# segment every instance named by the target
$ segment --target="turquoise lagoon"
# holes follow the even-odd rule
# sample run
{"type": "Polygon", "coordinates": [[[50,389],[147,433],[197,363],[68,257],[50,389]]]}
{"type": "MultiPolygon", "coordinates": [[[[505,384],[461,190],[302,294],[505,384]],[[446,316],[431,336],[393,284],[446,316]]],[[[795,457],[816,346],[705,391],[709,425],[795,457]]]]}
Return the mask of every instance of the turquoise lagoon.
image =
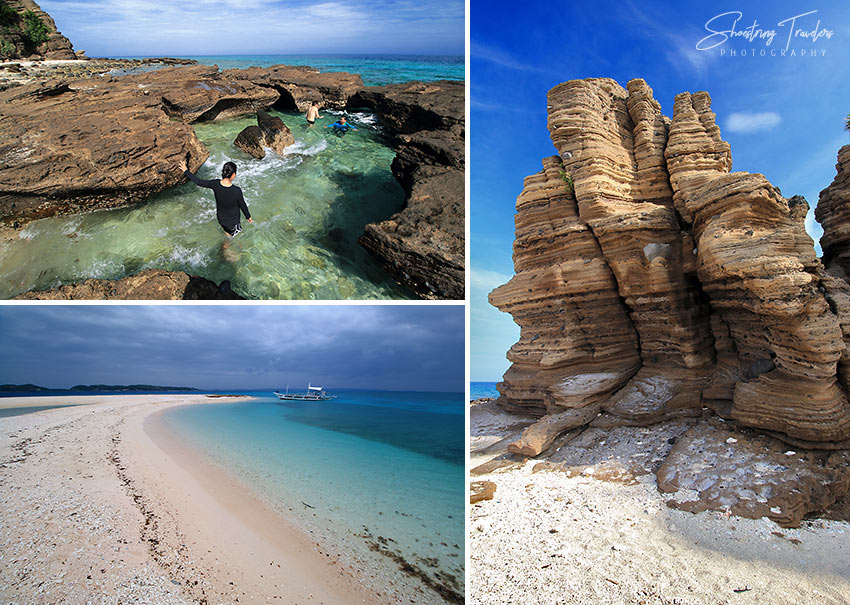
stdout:
{"type": "Polygon", "coordinates": [[[364,576],[399,582],[401,561],[410,565],[404,578],[415,602],[440,602],[448,594],[464,595],[464,393],[438,393],[347,391],[331,402],[281,402],[270,393],[247,393],[257,398],[251,402],[181,407],[163,412],[162,419],[177,433],[235,475],[267,503],[316,536],[326,547],[364,570],[364,576]]]}
{"type": "MultiPolygon", "coordinates": [[[[31,289],[46,289],[91,278],[116,279],[155,267],[202,276],[218,283],[229,279],[234,290],[251,299],[414,299],[414,294],[395,283],[357,242],[367,223],[383,220],[403,208],[404,193],[389,169],[395,152],[373,113],[360,110],[345,113],[359,130],[340,137],[322,126],[332,123],[343,112],[323,111],[325,118],[309,129],[300,113],[272,111],[290,127],[296,142],[282,157],[270,152],[261,160],[255,160],[231,144],[241,130],[257,122],[251,118],[194,124],[196,135],[209,148],[211,156],[198,172],[202,178],[216,178],[224,161],[234,160],[239,167],[236,183],[242,187],[255,224],[242,223],[245,229],[226,252],[222,247],[225,237],[216,221],[212,193],[187,182],[134,207],[33,221],[14,238],[0,242],[0,298],[9,298],[31,289]]],[[[325,71],[344,69],[363,74],[365,83],[401,82],[414,79],[463,78],[463,58],[393,57],[261,56],[253,57],[197,57],[225,68],[282,63],[313,64],[325,71]]]]}

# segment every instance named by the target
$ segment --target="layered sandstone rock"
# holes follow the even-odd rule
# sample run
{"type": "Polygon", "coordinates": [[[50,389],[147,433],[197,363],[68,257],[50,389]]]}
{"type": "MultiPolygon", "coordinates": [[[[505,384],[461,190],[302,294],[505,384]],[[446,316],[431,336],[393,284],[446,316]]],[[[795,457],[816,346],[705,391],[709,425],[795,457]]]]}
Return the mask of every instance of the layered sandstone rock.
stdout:
{"type": "Polygon", "coordinates": [[[340,109],[345,107],[352,96],[364,86],[359,75],[345,72],[321,72],[313,67],[277,65],[267,68],[253,67],[245,69],[233,69],[222,72],[222,77],[242,81],[249,81],[254,84],[275,92],[277,102],[281,109],[294,110],[305,112],[314,101],[319,102],[320,106],[340,109]]]}
{"type": "Polygon", "coordinates": [[[416,82],[363,89],[349,101],[349,107],[364,107],[374,109],[389,132],[397,135],[394,143],[397,153],[392,165],[393,173],[407,193],[405,208],[388,220],[367,225],[359,241],[395,278],[425,297],[464,299],[465,227],[465,155],[464,88],[463,82],[440,81],[431,83],[416,82]]]}
{"type": "Polygon", "coordinates": [[[259,86],[245,79],[230,76],[218,71],[216,66],[194,65],[189,67],[171,68],[127,76],[121,79],[132,83],[161,99],[164,111],[171,117],[186,122],[208,121],[218,119],[224,119],[251,114],[270,107],[278,101],[278,95],[275,91],[263,86],[259,86]]]}
{"type": "Polygon", "coordinates": [[[823,252],[823,263],[831,270],[839,268],[845,276],[850,275],[850,145],[845,145],[840,149],[836,166],[837,174],[832,184],[820,193],[819,201],[815,210],[815,216],[824,229],[824,233],[820,241],[823,252]]]}
{"type": "Polygon", "coordinates": [[[118,280],[90,279],[80,283],[64,285],[50,290],[27,292],[14,298],[26,300],[207,300],[234,300],[243,298],[231,290],[229,282],[224,282],[219,286],[203,277],[191,276],[182,272],[174,272],[155,269],[150,269],[118,280]]]}
{"type": "Polygon", "coordinates": [[[185,181],[177,163],[185,158],[193,172],[208,158],[208,152],[189,125],[172,119],[163,111],[161,99],[130,80],[103,83],[99,78],[66,83],[36,84],[13,88],[0,93],[0,186],[0,220],[6,223],[125,205],[142,200],[185,181]]]}
{"type": "MultiPolygon", "coordinates": [[[[625,89],[609,78],[566,82],[549,91],[549,131],[559,157],[545,159],[543,172],[528,177],[517,203],[514,279],[491,293],[491,303],[512,314],[521,328],[520,340],[507,355],[512,364],[499,387],[501,404],[507,409],[547,415],[510,448],[513,452],[536,456],[549,445],[557,432],[592,422],[594,426],[643,425],[681,416],[699,416],[705,406],[746,426],[767,430],[789,442],[833,449],[850,446],[850,406],[847,401],[850,321],[850,286],[821,265],[802,223],[808,206],[802,198],[785,199],[761,174],[731,173],[731,153],[716,124],[707,92],[677,95],[672,120],[664,116],[645,81],[632,80],[625,89]]],[[[841,152],[837,182],[821,196],[839,225],[846,225],[838,208],[847,195],[848,152],[841,152]]],[[[832,240],[825,238],[836,259],[840,257],[841,228],[832,240]]]]}
{"type": "Polygon", "coordinates": [[[32,0],[4,0],[5,5],[18,14],[18,19],[11,18],[7,23],[0,23],[3,27],[0,31],[0,42],[5,42],[8,48],[14,48],[13,52],[0,58],[5,59],[25,58],[29,59],[72,60],[78,58],[70,41],[59,32],[53,19],[32,0]],[[23,31],[23,22],[22,15],[28,11],[34,13],[47,29],[48,40],[34,47],[30,42],[23,31]]]}

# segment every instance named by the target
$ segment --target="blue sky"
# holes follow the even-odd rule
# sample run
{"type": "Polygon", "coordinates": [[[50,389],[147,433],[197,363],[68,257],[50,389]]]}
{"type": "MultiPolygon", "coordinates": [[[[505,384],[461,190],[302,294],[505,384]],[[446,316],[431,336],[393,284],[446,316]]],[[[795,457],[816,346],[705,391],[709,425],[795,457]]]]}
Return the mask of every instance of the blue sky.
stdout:
{"type": "Polygon", "coordinates": [[[302,306],[276,305],[204,306],[173,305],[95,306],[67,305],[56,306],[0,305],[0,383],[31,384],[64,389],[77,384],[150,384],[164,386],[188,386],[205,389],[262,389],[306,387],[309,381],[330,388],[464,392],[464,307],[455,305],[403,306],[302,306]]]}
{"type": "Polygon", "coordinates": [[[60,32],[71,40],[76,50],[86,50],[89,56],[160,56],[246,54],[464,54],[464,0],[338,0],[322,1],[292,0],[195,0],[191,2],[163,2],[156,0],[40,0],[39,5],[52,16],[60,32]]]}
{"type": "MultiPolygon", "coordinates": [[[[471,159],[471,380],[497,381],[508,366],[504,353],[518,338],[519,331],[509,316],[488,306],[487,293],[513,275],[512,255],[514,202],[522,187],[523,177],[540,170],[542,158],[556,153],[546,130],[546,92],[562,81],[590,77],[611,77],[623,85],[635,76],[647,80],[666,115],[671,116],[674,94],[685,91],[708,90],[724,138],[732,145],[733,170],[763,173],[787,197],[802,193],[813,207],[819,194],[834,179],[837,150],[850,141],[843,125],[850,108],[850,78],[846,77],[850,52],[850,3],[748,2],[588,2],[523,3],[471,0],[470,113],[471,159]],[[710,50],[697,50],[697,43],[710,34],[705,23],[729,10],[742,13],[735,30],[740,32],[757,21],[757,29],[777,31],[769,46],[766,37],[750,41],[737,36],[710,50]],[[794,30],[832,30],[832,37],[787,39],[790,23],[778,23],[811,11],[818,12],[796,19],[794,30]]],[[[737,15],[726,15],[708,25],[715,31],[727,31],[737,15]]],[[[810,214],[806,224],[810,234],[819,238],[821,231],[810,214]]]]}

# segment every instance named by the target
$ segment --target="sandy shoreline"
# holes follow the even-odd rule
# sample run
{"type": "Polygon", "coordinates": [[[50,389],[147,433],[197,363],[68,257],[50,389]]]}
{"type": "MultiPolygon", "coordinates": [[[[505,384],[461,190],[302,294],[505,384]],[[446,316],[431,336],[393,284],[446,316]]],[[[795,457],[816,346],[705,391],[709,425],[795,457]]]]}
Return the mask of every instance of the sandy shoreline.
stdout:
{"type": "MultiPolygon", "coordinates": [[[[645,456],[648,468],[663,449],[663,445],[636,453],[603,448],[606,442],[595,437],[573,448],[586,450],[587,460],[596,460],[586,472],[574,475],[556,470],[533,471],[539,460],[533,459],[497,469],[485,467],[472,481],[492,481],[496,486],[494,498],[471,505],[469,526],[468,602],[477,604],[516,603],[578,603],[719,604],[760,603],[817,605],[847,603],[850,592],[850,523],[828,520],[805,521],[799,529],[784,529],[764,518],[753,521],[710,511],[696,514],[667,508],[651,472],[623,482],[595,479],[593,470],[622,455],[645,456]]],[[[504,456],[507,445],[534,419],[505,414],[493,401],[471,407],[471,468],[504,456]]],[[[666,443],[666,437],[683,429],[673,424],[627,430],[641,443],[666,443]]]]}
{"type": "Polygon", "coordinates": [[[158,412],[177,405],[212,404],[235,399],[212,399],[197,395],[111,395],[105,396],[4,398],[0,405],[55,405],[58,400],[82,404],[1,419],[0,431],[0,596],[8,602],[124,602],[185,603],[189,602],[376,603],[389,601],[363,585],[355,569],[346,568],[298,529],[244,490],[226,473],[181,443],[156,417],[158,412]]]}

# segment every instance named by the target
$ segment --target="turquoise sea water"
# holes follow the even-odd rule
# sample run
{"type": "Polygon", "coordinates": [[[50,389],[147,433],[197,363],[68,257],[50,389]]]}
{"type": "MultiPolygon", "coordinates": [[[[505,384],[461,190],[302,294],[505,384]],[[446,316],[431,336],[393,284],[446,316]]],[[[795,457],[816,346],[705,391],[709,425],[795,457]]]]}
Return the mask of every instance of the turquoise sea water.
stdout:
{"type": "Polygon", "coordinates": [[[281,402],[270,393],[249,393],[258,398],[250,402],[176,408],[163,413],[163,418],[174,430],[242,480],[267,503],[290,517],[364,569],[366,577],[399,578],[401,558],[412,567],[418,594],[429,595],[425,602],[439,601],[438,593],[426,583],[439,583],[462,595],[464,568],[464,394],[352,391],[340,393],[337,400],[321,402],[281,402]],[[369,547],[380,543],[383,553],[369,547]]]}
{"type": "MultiPolygon", "coordinates": [[[[233,160],[239,168],[236,184],[242,187],[256,225],[243,223],[244,231],[225,252],[225,235],[216,222],[212,193],[188,182],[129,208],[32,221],[15,239],[0,242],[0,299],[34,289],[44,289],[91,278],[118,279],[150,267],[181,271],[220,282],[228,279],[236,292],[251,299],[399,299],[416,297],[393,281],[357,242],[367,223],[384,220],[403,208],[404,193],[389,169],[395,154],[375,115],[366,111],[345,112],[358,130],[341,137],[322,127],[333,122],[344,112],[324,110],[324,119],[309,129],[301,114],[272,111],[290,127],[296,142],[281,157],[270,151],[263,160],[255,160],[231,144],[241,130],[257,121],[252,117],[193,125],[197,135],[212,154],[198,173],[202,178],[216,178],[224,161],[233,160]]],[[[463,78],[463,58],[254,56],[202,58],[227,68],[280,63],[307,64],[314,58],[322,70],[347,70],[362,74],[371,83],[450,77],[463,78]]]]}
{"type": "Polygon", "coordinates": [[[419,56],[365,55],[254,55],[252,56],[192,56],[180,57],[192,59],[207,65],[218,65],[220,69],[240,68],[250,65],[265,67],[281,64],[311,66],[323,72],[341,71],[360,74],[365,86],[392,84],[416,80],[429,81],[445,79],[452,80],[463,80],[465,76],[465,61],[463,56],[419,56]]]}
{"type": "Polygon", "coordinates": [[[470,399],[474,400],[487,397],[496,398],[500,395],[496,387],[497,382],[470,382],[470,399]]]}

